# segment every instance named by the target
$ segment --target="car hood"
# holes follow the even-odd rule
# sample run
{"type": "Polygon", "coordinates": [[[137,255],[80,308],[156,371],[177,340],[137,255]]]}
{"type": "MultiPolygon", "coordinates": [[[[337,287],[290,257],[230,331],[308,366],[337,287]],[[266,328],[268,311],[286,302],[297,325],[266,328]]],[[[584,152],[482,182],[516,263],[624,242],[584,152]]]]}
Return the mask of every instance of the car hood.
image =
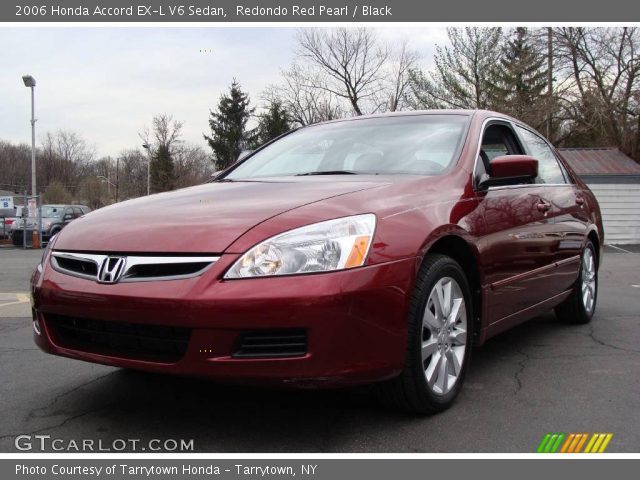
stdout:
{"type": "Polygon", "coordinates": [[[268,219],[293,209],[337,196],[383,186],[386,182],[360,180],[338,181],[326,178],[302,178],[283,181],[244,181],[206,184],[195,187],[143,197],[96,210],[70,223],[59,235],[55,245],[55,250],[109,252],[206,253],[221,253],[245,232],[268,219]]]}

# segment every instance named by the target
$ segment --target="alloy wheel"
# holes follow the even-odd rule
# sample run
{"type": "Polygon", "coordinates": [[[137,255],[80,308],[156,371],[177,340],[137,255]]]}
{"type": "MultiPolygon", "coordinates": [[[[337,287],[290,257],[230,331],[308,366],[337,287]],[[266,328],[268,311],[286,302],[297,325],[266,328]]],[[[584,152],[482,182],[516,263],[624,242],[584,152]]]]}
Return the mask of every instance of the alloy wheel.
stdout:
{"type": "Polygon", "coordinates": [[[428,385],[433,392],[440,395],[445,395],[453,388],[460,376],[467,346],[467,318],[465,300],[460,285],[452,277],[443,277],[436,282],[428,297],[423,318],[422,341],[421,350],[424,373],[428,385]]]}
{"type": "Polygon", "coordinates": [[[585,248],[582,258],[582,298],[584,307],[587,313],[591,313],[593,309],[595,301],[597,285],[596,280],[596,266],[593,251],[589,248],[585,248]]]}

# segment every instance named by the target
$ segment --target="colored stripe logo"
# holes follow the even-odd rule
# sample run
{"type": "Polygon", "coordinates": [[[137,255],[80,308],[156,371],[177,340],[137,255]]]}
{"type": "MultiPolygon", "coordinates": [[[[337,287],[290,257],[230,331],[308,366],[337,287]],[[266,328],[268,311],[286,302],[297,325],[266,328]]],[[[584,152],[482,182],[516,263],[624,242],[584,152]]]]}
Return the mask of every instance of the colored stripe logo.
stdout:
{"type": "Polygon", "coordinates": [[[537,449],[537,453],[603,453],[606,449],[613,436],[613,433],[572,433],[568,434],[564,433],[547,433],[543,438],[537,449]]]}

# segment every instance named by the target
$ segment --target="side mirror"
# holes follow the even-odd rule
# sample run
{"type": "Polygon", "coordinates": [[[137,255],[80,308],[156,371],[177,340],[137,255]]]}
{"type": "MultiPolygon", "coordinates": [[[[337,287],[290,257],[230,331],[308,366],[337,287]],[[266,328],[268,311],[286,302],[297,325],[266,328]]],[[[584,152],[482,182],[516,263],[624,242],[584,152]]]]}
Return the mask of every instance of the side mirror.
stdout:
{"type": "Polygon", "coordinates": [[[538,174],[538,160],[528,155],[505,155],[493,158],[490,162],[490,176],[486,177],[480,181],[479,187],[483,189],[491,186],[514,185],[534,181],[538,174]]]}

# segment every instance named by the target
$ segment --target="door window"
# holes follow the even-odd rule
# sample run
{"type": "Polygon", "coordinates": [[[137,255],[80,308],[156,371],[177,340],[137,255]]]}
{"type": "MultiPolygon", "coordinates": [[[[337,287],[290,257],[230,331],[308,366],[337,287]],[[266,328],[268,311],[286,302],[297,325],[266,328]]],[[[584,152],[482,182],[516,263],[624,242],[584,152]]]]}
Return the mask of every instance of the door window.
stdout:
{"type": "Polygon", "coordinates": [[[529,151],[530,155],[538,160],[538,176],[535,183],[544,184],[562,184],[566,183],[564,175],[552,150],[543,138],[524,128],[517,126],[516,128],[524,141],[529,151]]]}
{"type": "Polygon", "coordinates": [[[482,181],[485,177],[490,176],[490,161],[498,156],[523,154],[523,150],[510,127],[504,124],[496,123],[488,126],[483,134],[481,146],[477,163],[475,177],[477,182],[482,181]]]}

